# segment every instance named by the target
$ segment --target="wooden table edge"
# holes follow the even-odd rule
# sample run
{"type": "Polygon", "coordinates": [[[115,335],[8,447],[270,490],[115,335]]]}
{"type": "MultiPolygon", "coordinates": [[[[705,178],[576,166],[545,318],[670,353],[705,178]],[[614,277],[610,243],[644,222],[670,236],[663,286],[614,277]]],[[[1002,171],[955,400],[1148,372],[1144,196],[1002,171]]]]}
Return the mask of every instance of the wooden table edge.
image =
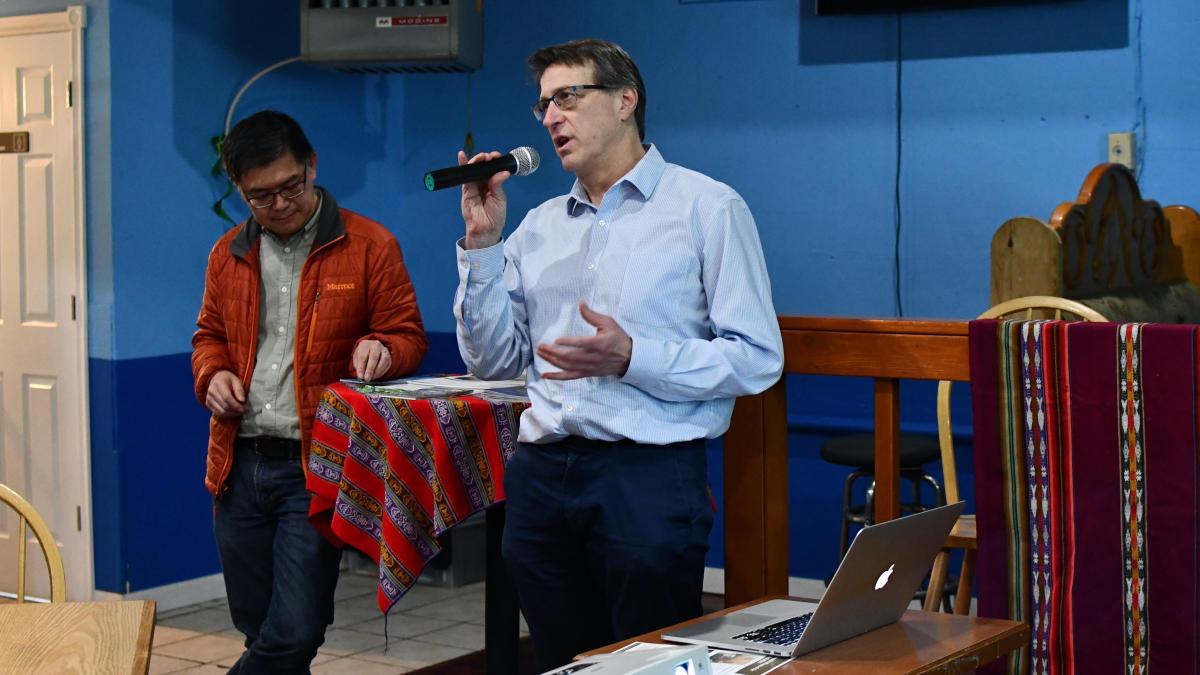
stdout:
{"type": "MultiPolygon", "coordinates": [[[[988,663],[1028,644],[1030,629],[1028,623],[988,617],[969,617],[989,621],[1009,624],[996,634],[987,638],[973,648],[959,650],[910,672],[914,675],[923,675],[933,673],[956,673],[969,671],[988,663]]],[[[771,595],[736,605],[686,621],[642,634],[628,639],[578,654],[575,659],[614,652],[630,643],[651,641],[666,644],[674,644],[662,640],[657,636],[664,632],[701,620],[719,616],[772,599],[786,599],[817,602],[813,599],[782,595],[771,595]],[[647,635],[655,635],[650,640],[647,635]]],[[[923,610],[907,610],[906,615],[910,613],[924,613],[923,610]]],[[[965,617],[949,614],[947,616],[965,617]]]]}
{"type": "Polygon", "coordinates": [[[137,644],[132,672],[136,675],[147,675],[150,664],[156,614],[156,601],[144,599],[140,614],[137,644]]]}
{"type": "MultiPolygon", "coordinates": [[[[986,639],[979,644],[969,649],[964,649],[912,671],[911,675],[923,675],[937,673],[954,673],[973,672],[978,668],[1029,644],[1030,628],[1029,623],[998,619],[994,621],[1006,621],[1010,623],[1003,631],[986,639]]],[[[977,619],[986,617],[972,617],[977,619]]]]}

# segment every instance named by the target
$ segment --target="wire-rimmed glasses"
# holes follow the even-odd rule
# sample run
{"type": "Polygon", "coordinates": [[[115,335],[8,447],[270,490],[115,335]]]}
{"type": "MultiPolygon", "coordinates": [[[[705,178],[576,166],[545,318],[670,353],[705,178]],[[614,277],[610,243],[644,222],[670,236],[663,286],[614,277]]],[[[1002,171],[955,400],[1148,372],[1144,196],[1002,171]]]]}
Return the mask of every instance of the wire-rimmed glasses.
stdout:
{"type": "Polygon", "coordinates": [[[608,85],[590,84],[580,84],[563,87],[549,97],[541,98],[530,108],[538,121],[542,120],[551,102],[562,111],[570,110],[576,107],[583,91],[590,90],[606,90],[614,88],[608,85]]]}
{"type": "Polygon", "coordinates": [[[306,163],[303,176],[275,190],[256,193],[252,196],[246,195],[247,201],[253,209],[263,209],[271,206],[275,203],[277,195],[286,200],[295,200],[305,193],[307,185],[308,167],[306,163]]]}

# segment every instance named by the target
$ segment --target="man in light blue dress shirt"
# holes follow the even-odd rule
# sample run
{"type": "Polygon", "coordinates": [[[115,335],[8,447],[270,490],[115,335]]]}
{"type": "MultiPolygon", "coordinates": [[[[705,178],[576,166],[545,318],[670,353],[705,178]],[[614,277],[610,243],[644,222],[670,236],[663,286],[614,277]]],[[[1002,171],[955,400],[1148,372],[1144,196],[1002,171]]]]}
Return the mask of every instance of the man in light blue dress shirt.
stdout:
{"type": "MultiPolygon", "coordinates": [[[[537,50],[528,61],[541,92],[532,112],[547,130],[564,169],[577,177],[569,194],[551,199],[529,212],[507,241],[501,241],[506,215],[505,172],[462,188],[462,212],[467,230],[456,251],[460,280],[454,307],[460,351],[472,374],[491,379],[526,376],[532,406],[522,416],[517,451],[506,467],[507,520],[501,548],[518,590],[540,670],[561,666],[580,652],[699,615],[704,561],[713,514],[707,494],[705,439],[719,437],[728,427],[735,397],[764,391],[780,377],[782,345],[759,238],[749,208],[733,189],[701,174],[666,162],[654,145],[643,145],[647,94],[637,66],[620,46],[599,40],[580,40],[537,50]]],[[[470,162],[496,159],[500,152],[477,154],[470,162]]]]}

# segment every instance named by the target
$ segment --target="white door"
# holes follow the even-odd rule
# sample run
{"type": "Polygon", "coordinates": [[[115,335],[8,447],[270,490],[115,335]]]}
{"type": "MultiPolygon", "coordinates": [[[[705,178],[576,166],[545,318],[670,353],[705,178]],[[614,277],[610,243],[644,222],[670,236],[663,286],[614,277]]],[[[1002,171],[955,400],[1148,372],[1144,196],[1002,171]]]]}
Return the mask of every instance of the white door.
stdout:
{"type": "MultiPolygon", "coordinates": [[[[22,17],[0,20],[0,132],[29,132],[27,152],[0,152],[0,480],[33,503],[54,533],[64,562],[69,599],[90,599],[93,586],[87,402],[83,221],[82,216],[82,138],[79,72],[79,31],[68,26],[56,31],[24,33],[32,21],[44,31],[46,18],[22,17]]],[[[0,592],[15,592],[17,520],[9,509],[0,509],[0,592]]],[[[48,576],[37,545],[28,550],[27,593],[48,598],[48,576]]],[[[68,12],[75,12],[75,26],[82,25],[80,8],[57,14],[40,16],[70,22],[68,12]]]]}

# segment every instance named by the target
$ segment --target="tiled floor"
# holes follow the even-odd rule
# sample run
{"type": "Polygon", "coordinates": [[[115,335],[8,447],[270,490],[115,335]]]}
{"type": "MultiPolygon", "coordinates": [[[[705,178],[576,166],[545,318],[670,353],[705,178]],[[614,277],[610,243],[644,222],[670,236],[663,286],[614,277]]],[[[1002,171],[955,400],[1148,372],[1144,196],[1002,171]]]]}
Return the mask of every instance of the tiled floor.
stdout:
{"type": "MultiPolygon", "coordinates": [[[[313,674],[338,674],[371,675],[408,672],[484,649],[484,581],[453,589],[419,584],[405,595],[387,617],[387,645],[384,641],[384,620],[375,602],[375,579],[369,576],[343,571],[337,587],[335,621],[326,633],[326,640],[313,663],[313,674]]],[[[243,651],[243,636],[232,626],[224,599],[158,613],[150,666],[150,675],[171,673],[215,675],[225,673],[243,651]]],[[[528,632],[522,620],[522,636],[528,632]]]]}

